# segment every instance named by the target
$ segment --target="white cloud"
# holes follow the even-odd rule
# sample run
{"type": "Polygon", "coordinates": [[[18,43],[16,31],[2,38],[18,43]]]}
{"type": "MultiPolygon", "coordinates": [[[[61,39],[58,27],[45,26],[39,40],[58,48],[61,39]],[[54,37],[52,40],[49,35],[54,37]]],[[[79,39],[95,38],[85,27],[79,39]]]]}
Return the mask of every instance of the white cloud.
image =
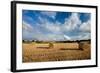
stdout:
{"type": "Polygon", "coordinates": [[[24,21],[22,23],[22,30],[23,28],[22,35],[23,39],[29,39],[29,40],[33,38],[33,32],[32,34],[33,29],[32,26],[24,21]]]}
{"type": "Polygon", "coordinates": [[[86,34],[86,35],[81,38],[84,39],[90,39],[91,37],[91,35],[90,34],[86,34]]]}
{"type": "MultiPolygon", "coordinates": [[[[64,24],[58,23],[60,22],[54,22],[56,23],[52,22],[51,22],[46,18],[42,18],[40,15],[38,18],[40,22],[40,25],[38,22],[38,25],[34,27],[33,27],[29,24],[23,21],[23,30],[24,28],[23,33],[24,33],[23,36],[27,36],[27,37],[39,40],[49,41],[53,40],[57,41],[70,40],[77,40],[86,39],[90,39],[90,32],[88,33],[85,32],[89,31],[90,31],[90,21],[82,23],[81,24],[81,20],[79,18],[79,14],[77,13],[72,13],[72,15],[68,18],[66,18],[64,24]],[[85,31],[81,33],[79,35],[71,36],[66,35],[65,33],[76,30],[77,29],[78,29],[82,31],[85,31]],[[51,33],[47,33],[48,31],[51,33]],[[46,35],[45,33],[46,32],[46,35]],[[29,37],[30,36],[32,37],[29,37]]],[[[41,12],[41,13],[53,18],[56,16],[56,12],[54,12],[54,14],[51,12],[41,12]]]]}
{"type": "Polygon", "coordinates": [[[83,33],[78,34],[80,35],[71,36],[72,40],[86,40],[91,38],[91,33],[81,32],[83,33]]]}
{"type": "Polygon", "coordinates": [[[22,23],[22,28],[25,30],[29,31],[29,32],[33,30],[32,26],[24,21],[22,23]]]}
{"type": "Polygon", "coordinates": [[[64,35],[64,39],[67,40],[71,40],[71,37],[70,37],[66,35],[64,35]]]}
{"type": "Polygon", "coordinates": [[[22,30],[23,34],[23,37],[22,35],[23,39],[37,39],[41,36],[43,35],[41,30],[37,28],[40,28],[38,27],[34,27],[24,21],[23,22],[23,26],[22,24],[23,32],[22,30]]]}
{"type": "Polygon", "coordinates": [[[39,26],[38,27],[33,27],[29,24],[23,21],[23,39],[28,39],[28,40],[32,40],[35,39],[35,40],[51,41],[51,40],[55,40],[55,41],[64,40],[64,38],[63,35],[61,35],[55,32],[60,32],[60,30],[59,27],[56,27],[56,25],[54,25],[54,24],[50,25],[49,21],[48,24],[47,23],[44,26],[41,27],[44,28],[45,31],[48,31],[48,30],[51,31],[51,33],[45,34],[44,31],[42,29],[40,29],[41,26],[39,27],[39,26]],[[46,26],[47,25],[47,26],[46,26]]]}
{"type": "Polygon", "coordinates": [[[90,32],[91,28],[91,24],[89,19],[86,23],[85,21],[83,24],[82,23],[79,29],[84,32],[90,32]]]}
{"type": "MultiPolygon", "coordinates": [[[[79,18],[79,14],[77,13],[72,13],[72,15],[68,18],[66,18],[64,24],[58,23],[60,22],[54,22],[56,23],[51,22],[48,20],[44,18],[40,17],[39,18],[39,19],[42,24],[41,24],[43,28],[45,28],[50,31],[56,33],[57,33],[61,32],[59,33],[64,32],[68,32],[73,30],[78,27],[78,25],[82,24],[81,23],[81,20],[79,18]]],[[[46,14],[47,12],[46,13],[44,12],[42,13],[46,14]]]]}
{"type": "Polygon", "coordinates": [[[54,22],[56,23],[51,22],[46,18],[38,17],[40,24],[37,24],[40,26],[46,30],[44,31],[49,31],[53,33],[61,33],[61,29],[60,24],[59,22],[54,22]]]}
{"type": "Polygon", "coordinates": [[[38,16],[38,19],[41,24],[43,24],[48,21],[47,19],[40,16],[38,16]]]}
{"type": "Polygon", "coordinates": [[[54,24],[48,24],[44,27],[46,27],[46,29],[52,32],[57,33],[61,32],[60,27],[54,24]]]}
{"type": "Polygon", "coordinates": [[[86,40],[91,38],[91,34],[89,33],[84,33],[80,35],[79,39],[82,40],[86,40]]]}
{"type": "Polygon", "coordinates": [[[77,13],[72,13],[72,15],[68,18],[66,19],[64,24],[62,28],[64,31],[69,31],[73,30],[78,27],[78,25],[82,24],[81,23],[81,20],[79,18],[79,14],[77,13]]]}
{"type": "Polygon", "coordinates": [[[50,11],[44,11],[40,13],[44,15],[45,15],[54,19],[55,19],[56,15],[56,12],[50,11]]]}

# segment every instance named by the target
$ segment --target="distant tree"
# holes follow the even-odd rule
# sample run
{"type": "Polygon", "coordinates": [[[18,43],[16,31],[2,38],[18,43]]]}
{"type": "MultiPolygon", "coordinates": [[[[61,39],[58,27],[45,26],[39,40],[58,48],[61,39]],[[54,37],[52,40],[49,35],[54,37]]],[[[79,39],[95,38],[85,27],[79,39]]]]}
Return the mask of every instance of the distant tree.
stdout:
{"type": "Polygon", "coordinates": [[[34,42],[34,40],[31,41],[34,42]]]}
{"type": "Polygon", "coordinates": [[[25,42],[23,39],[22,42],[25,42]]]}

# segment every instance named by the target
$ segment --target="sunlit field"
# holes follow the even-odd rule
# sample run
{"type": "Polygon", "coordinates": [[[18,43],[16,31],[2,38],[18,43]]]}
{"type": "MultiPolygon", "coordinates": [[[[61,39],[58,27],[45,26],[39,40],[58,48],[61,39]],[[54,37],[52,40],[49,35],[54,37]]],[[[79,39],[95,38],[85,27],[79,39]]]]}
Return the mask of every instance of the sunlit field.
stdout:
{"type": "Polygon", "coordinates": [[[61,61],[70,61],[75,60],[73,61],[80,60],[86,60],[91,59],[91,13],[87,12],[74,12],[59,10],[60,11],[53,10],[55,11],[49,10],[29,10],[25,9],[23,10],[22,11],[22,46],[22,60],[24,63],[37,62],[44,62],[61,61]]]}
{"type": "Polygon", "coordinates": [[[31,62],[41,62],[56,61],[61,61],[76,60],[82,60],[91,59],[91,44],[87,41],[83,42],[85,41],[81,41],[80,43],[76,42],[39,42],[41,43],[35,42],[23,42],[22,49],[23,47],[22,52],[22,60],[24,63],[31,62]]]}

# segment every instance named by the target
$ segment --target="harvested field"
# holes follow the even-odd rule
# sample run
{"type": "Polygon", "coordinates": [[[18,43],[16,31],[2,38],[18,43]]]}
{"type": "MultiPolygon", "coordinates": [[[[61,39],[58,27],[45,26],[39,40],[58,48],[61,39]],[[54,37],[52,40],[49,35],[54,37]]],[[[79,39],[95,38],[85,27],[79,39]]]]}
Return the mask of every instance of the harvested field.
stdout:
{"type": "Polygon", "coordinates": [[[22,59],[24,63],[29,62],[42,62],[53,61],[57,61],[72,60],[81,60],[90,59],[91,57],[91,45],[90,43],[82,42],[81,47],[83,49],[80,49],[79,44],[75,42],[73,43],[55,43],[53,42],[52,44],[46,43],[37,43],[34,42],[30,43],[23,43],[22,47],[23,47],[22,51],[23,49],[22,55],[23,59],[22,59]]]}

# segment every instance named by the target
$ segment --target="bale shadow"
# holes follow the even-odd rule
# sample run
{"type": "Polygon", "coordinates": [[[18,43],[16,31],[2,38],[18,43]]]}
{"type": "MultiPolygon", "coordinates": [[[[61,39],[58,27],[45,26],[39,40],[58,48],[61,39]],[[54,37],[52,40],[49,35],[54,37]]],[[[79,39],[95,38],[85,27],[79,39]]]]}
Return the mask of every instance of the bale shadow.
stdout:
{"type": "Polygon", "coordinates": [[[79,48],[80,49],[74,48],[75,49],[67,48],[61,48],[58,50],[79,50],[83,51],[83,49],[79,48]]]}

